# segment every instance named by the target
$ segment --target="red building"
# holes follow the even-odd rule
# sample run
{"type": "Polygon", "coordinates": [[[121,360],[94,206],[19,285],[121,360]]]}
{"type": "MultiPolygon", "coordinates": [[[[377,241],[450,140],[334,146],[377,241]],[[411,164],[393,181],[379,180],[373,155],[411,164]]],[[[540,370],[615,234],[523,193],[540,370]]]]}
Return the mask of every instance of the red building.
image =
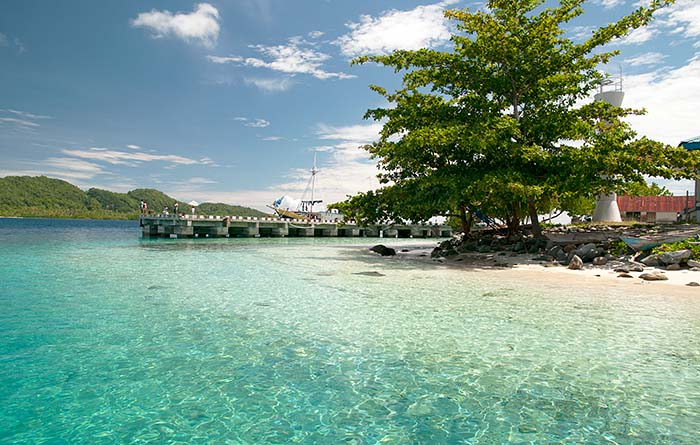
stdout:
{"type": "Polygon", "coordinates": [[[695,196],[644,196],[640,197],[626,196],[618,196],[617,201],[618,207],[623,221],[658,222],[677,222],[686,209],[692,209],[695,202],[695,196]]]}

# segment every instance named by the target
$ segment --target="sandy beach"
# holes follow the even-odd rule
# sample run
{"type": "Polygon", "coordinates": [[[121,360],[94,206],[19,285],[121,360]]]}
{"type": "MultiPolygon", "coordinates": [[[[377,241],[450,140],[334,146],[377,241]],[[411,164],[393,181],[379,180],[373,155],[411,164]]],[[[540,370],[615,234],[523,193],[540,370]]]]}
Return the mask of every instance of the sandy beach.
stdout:
{"type": "Polygon", "coordinates": [[[447,258],[430,258],[430,252],[434,246],[426,246],[425,248],[397,249],[397,258],[433,264],[437,266],[462,269],[466,272],[488,271],[489,274],[500,274],[506,279],[531,283],[535,282],[582,287],[590,287],[597,290],[601,288],[618,288],[642,294],[663,292],[675,295],[700,295],[700,288],[688,284],[694,282],[700,284],[700,271],[682,270],[664,270],[653,267],[646,267],[643,272],[629,272],[630,277],[621,277],[619,272],[615,272],[610,265],[598,266],[587,264],[580,270],[572,270],[557,263],[546,263],[533,259],[539,256],[532,254],[497,254],[464,253],[447,258]],[[639,278],[642,273],[662,272],[669,280],[649,281],[639,278]]]}

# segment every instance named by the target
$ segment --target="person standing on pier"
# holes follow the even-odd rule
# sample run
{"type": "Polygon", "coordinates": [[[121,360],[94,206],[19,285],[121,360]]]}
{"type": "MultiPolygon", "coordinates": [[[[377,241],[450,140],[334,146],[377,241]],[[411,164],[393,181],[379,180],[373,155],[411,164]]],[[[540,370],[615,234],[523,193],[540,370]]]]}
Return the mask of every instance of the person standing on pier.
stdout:
{"type": "Polygon", "coordinates": [[[195,206],[191,206],[191,213],[194,217],[195,213],[195,206]]]}
{"type": "Polygon", "coordinates": [[[173,206],[173,213],[174,215],[178,215],[178,208],[179,206],[177,202],[175,202],[173,206]]]}

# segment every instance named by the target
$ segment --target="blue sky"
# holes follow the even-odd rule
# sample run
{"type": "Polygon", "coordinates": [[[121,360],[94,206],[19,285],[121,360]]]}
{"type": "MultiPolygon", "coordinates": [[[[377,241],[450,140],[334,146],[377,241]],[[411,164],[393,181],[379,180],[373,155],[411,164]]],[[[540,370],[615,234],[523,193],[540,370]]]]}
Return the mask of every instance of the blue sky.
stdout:
{"type": "MultiPolygon", "coordinates": [[[[98,187],[121,192],[140,187],[154,187],[182,200],[216,201],[261,208],[283,194],[300,197],[305,189],[315,150],[318,156],[318,192],[327,203],[377,186],[375,165],[359,147],[375,139],[379,125],[362,119],[365,109],[386,105],[367,85],[398,86],[398,77],[389,70],[370,65],[350,66],[349,60],[356,55],[385,53],[398,48],[449,48],[450,24],[441,17],[444,8],[481,8],[483,3],[466,1],[273,0],[179,1],[68,1],[21,0],[0,5],[0,175],[44,175],[65,179],[83,188],[98,187]]],[[[652,25],[610,45],[623,51],[605,69],[614,74],[624,72],[625,105],[648,110],[648,115],[630,120],[636,132],[672,144],[700,134],[700,0],[679,0],[659,13],[652,25]]],[[[638,0],[591,0],[586,3],[586,14],[568,26],[571,38],[580,39],[596,27],[631,12],[638,0]]],[[[662,183],[680,195],[693,188],[687,181],[662,183]]]]}

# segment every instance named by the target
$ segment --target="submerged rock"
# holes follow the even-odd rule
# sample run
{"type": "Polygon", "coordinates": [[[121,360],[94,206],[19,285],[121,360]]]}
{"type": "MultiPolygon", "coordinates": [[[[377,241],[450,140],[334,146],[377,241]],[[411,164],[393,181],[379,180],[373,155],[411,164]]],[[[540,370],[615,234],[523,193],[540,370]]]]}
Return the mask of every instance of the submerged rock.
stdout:
{"type": "Polygon", "coordinates": [[[379,244],[381,245],[376,245],[369,249],[371,251],[379,254],[382,256],[391,256],[396,255],[396,253],[395,249],[386,246],[379,244]]]}
{"type": "Polygon", "coordinates": [[[379,272],[373,271],[365,271],[363,272],[357,272],[352,274],[354,275],[358,275],[376,277],[382,277],[386,275],[379,272]]]}
{"type": "Polygon", "coordinates": [[[694,282],[690,282],[686,284],[686,286],[697,287],[699,287],[700,285],[700,283],[694,282]]]}

